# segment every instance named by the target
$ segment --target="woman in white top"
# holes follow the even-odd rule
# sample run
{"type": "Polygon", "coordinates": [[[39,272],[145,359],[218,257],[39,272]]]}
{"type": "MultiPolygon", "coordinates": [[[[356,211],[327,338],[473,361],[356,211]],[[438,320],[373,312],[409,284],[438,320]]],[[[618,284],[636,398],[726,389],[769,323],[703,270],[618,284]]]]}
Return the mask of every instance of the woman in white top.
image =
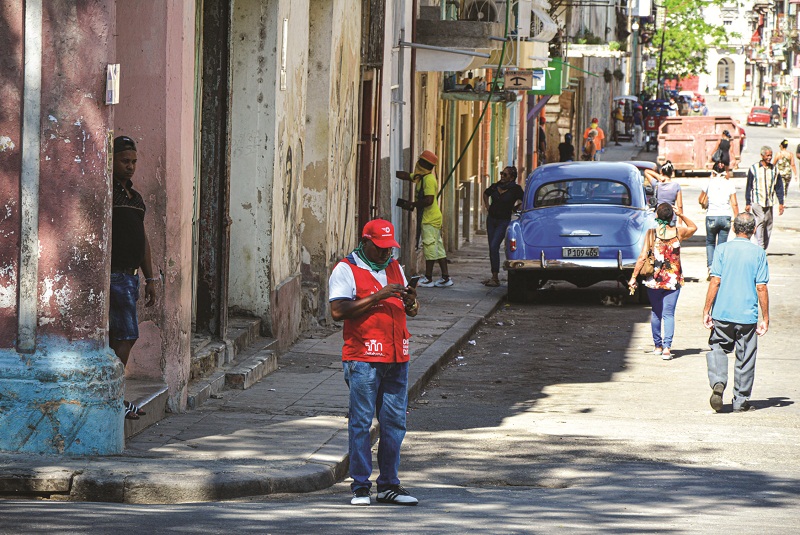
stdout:
{"type": "Polygon", "coordinates": [[[698,200],[701,205],[706,208],[706,244],[708,275],[707,280],[710,280],[710,268],[713,262],[714,252],[717,245],[727,241],[732,219],[738,214],[738,204],[734,185],[729,179],[729,172],[723,162],[717,162],[713,165],[711,177],[704,186],[698,200]]]}

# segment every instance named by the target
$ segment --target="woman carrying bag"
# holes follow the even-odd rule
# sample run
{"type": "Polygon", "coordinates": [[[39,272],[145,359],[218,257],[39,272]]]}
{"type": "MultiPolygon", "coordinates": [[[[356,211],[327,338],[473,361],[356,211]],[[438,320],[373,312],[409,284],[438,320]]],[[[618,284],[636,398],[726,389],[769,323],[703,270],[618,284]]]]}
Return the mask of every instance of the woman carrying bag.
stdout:
{"type": "Polygon", "coordinates": [[[710,280],[710,269],[713,262],[714,252],[717,245],[726,242],[731,228],[731,221],[739,212],[735,186],[729,179],[729,173],[723,163],[717,161],[712,170],[712,175],[701,191],[698,201],[706,211],[705,225],[706,229],[706,242],[707,264],[708,272],[706,280],[710,280]]]}
{"type": "Polygon", "coordinates": [[[696,225],[681,212],[668,203],[662,203],[656,208],[657,227],[647,231],[644,245],[628,284],[632,292],[636,289],[638,277],[646,263],[649,256],[654,256],[654,272],[644,278],[643,283],[646,288],[651,305],[651,326],[654,345],[653,354],[659,356],[664,360],[672,359],[671,348],[675,326],[674,315],[683,280],[680,253],[681,242],[691,237],[697,230],[696,225]],[[678,228],[672,222],[674,216],[683,221],[685,226],[678,228]]]}

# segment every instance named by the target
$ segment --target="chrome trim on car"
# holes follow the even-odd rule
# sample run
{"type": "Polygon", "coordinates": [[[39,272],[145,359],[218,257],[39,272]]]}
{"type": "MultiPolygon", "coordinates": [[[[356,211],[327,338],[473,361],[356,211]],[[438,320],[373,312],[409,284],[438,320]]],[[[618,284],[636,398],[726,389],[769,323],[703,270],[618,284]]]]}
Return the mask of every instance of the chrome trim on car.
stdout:
{"type": "Polygon", "coordinates": [[[623,251],[619,250],[618,251],[617,261],[619,269],[622,270],[623,263],[622,256],[622,252],[623,251]]]}
{"type": "Polygon", "coordinates": [[[617,269],[622,270],[633,269],[636,264],[636,260],[626,263],[623,262],[620,255],[617,259],[582,259],[574,261],[568,260],[546,259],[542,252],[542,260],[506,260],[503,265],[504,270],[530,270],[553,269],[617,269]]]}

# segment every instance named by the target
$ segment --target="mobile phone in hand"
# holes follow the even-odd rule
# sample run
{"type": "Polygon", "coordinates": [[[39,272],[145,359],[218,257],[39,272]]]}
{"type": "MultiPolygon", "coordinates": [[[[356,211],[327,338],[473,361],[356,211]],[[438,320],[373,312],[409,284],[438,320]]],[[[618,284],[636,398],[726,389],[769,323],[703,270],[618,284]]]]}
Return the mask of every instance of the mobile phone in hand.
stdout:
{"type": "Polygon", "coordinates": [[[421,278],[421,276],[412,276],[408,281],[408,286],[415,289],[418,283],[421,278]]]}

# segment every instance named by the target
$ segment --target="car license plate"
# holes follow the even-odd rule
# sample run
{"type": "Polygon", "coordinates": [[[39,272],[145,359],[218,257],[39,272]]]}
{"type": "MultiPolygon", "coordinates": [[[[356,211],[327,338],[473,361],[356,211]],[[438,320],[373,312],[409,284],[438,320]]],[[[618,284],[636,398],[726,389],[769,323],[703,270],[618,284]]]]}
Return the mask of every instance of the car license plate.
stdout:
{"type": "Polygon", "coordinates": [[[563,247],[562,250],[562,256],[565,258],[595,258],[599,257],[599,248],[595,247],[563,247]]]}

